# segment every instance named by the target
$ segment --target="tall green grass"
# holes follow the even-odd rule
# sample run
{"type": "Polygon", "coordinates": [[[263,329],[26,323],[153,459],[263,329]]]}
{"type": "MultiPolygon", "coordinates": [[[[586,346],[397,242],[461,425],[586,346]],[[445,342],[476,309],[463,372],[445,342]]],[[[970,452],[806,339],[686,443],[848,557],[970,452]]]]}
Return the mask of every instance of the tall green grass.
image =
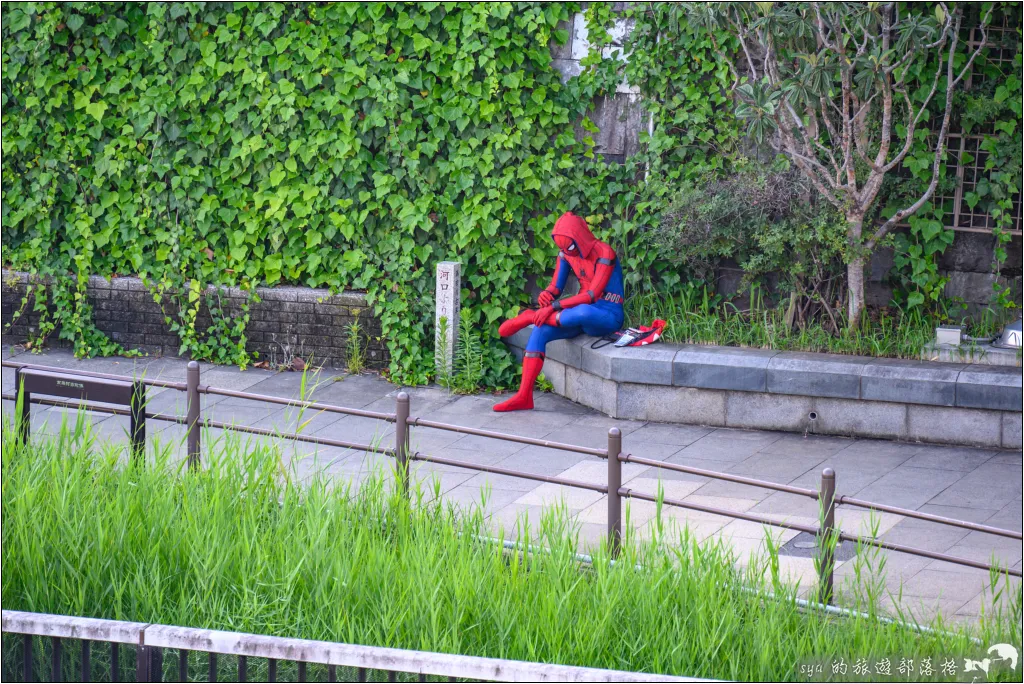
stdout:
{"type": "MultiPolygon", "coordinates": [[[[22,447],[5,428],[2,442],[3,608],[138,621],[565,664],[729,679],[769,681],[799,679],[798,664],[813,659],[897,658],[983,656],[969,633],[925,634],[872,618],[849,618],[802,610],[787,587],[738,570],[722,546],[697,544],[686,533],[644,543],[628,542],[616,564],[599,548],[587,566],[578,559],[575,530],[557,510],[545,517],[534,539],[521,534],[519,542],[545,547],[548,553],[510,553],[477,537],[489,533],[480,511],[457,511],[417,494],[411,504],[375,479],[354,491],[320,476],[301,486],[271,448],[226,441],[199,472],[189,473],[161,448],[145,467],[127,465],[121,450],[94,444],[87,429],[69,430],[22,447]],[[774,599],[756,594],[772,590],[774,599]]],[[[994,615],[973,633],[986,643],[1021,643],[1018,609],[1012,616],[994,615]]]]}
{"type": "MultiPolygon", "coordinates": [[[[786,305],[775,306],[765,305],[756,289],[752,291],[752,306],[747,310],[741,310],[703,288],[690,284],[673,293],[647,293],[635,295],[626,301],[627,322],[631,325],[645,325],[657,317],[668,321],[664,336],[666,341],[673,342],[873,356],[918,359],[925,345],[934,341],[936,325],[954,322],[949,316],[925,314],[919,310],[905,312],[897,308],[877,312],[859,328],[848,327],[842,310],[832,311],[836,322],[817,320],[802,326],[789,326],[786,322],[786,305]]],[[[991,313],[964,327],[968,333],[977,337],[995,336],[1015,312],[991,313]]]]}

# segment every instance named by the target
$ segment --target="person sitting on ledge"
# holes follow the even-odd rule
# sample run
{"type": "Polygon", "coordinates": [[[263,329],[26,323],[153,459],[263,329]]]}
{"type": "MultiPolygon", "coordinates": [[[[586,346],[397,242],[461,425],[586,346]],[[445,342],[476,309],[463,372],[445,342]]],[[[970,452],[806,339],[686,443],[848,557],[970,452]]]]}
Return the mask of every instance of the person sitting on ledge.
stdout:
{"type": "Polygon", "coordinates": [[[543,366],[546,344],[553,340],[573,338],[581,334],[605,336],[621,328],[624,320],[624,287],[621,266],[614,250],[593,235],[584,219],[567,211],[556,222],[552,232],[552,238],[560,250],[551,284],[538,296],[539,309],[528,309],[501,324],[499,334],[506,338],[531,325],[535,325],[524,352],[521,386],[518,392],[509,399],[494,406],[492,410],[500,412],[532,409],[534,384],[543,366]],[[557,299],[565,286],[571,268],[580,283],[580,293],[562,300],[557,299]]]}

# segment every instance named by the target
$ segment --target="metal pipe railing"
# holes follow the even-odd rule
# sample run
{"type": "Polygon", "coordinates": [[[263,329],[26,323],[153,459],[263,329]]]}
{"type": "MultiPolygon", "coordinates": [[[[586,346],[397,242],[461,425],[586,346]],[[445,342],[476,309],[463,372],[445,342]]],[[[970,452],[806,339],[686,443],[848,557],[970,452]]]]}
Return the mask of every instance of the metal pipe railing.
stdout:
{"type": "Polygon", "coordinates": [[[273,430],[217,421],[206,420],[201,424],[207,427],[263,436],[275,437],[326,446],[346,448],[367,452],[377,453],[393,457],[397,454],[395,448],[383,447],[309,435],[303,435],[298,433],[286,434],[273,430]]]}
{"type": "Polygon", "coordinates": [[[878,539],[862,537],[841,532],[837,535],[841,541],[849,541],[861,544],[869,545],[888,550],[905,553],[989,571],[993,570],[1013,576],[1022,577],[1022,570],[964,558],[904,545],[888,542],[878,539]]]}
{"type": "Polygon", "coordinates": [[[186,391],[186,384],[178,382],[141,378],[130,376],[110,374],[58,367],[4,360],[0,362],[0,366],[17,369],[30,369],[49,372],[100,379],[139,382],[145,385],[186,391]]]}
{"type": "MultiPolygon", "coordinates": [[[[30,369],[76,377],[136,382],[140,384],[186,391],[189,411],[185,417],[148,412],[142,414],[147,418],[185,424],[188,428],[188,459],[193,468],[200,464],[200,430],[203,426],[251,434],[377,453],[396,458],[403,491],[409,491],[409,462],[414,460],[571,487],[607,494],[607,534],[610,552],[615,556],[620,549],[622,536],[622,498],[628,497],[745,521],[809,533],[817,536],[819,551],[819,589],[822,602],[827,603],[832,599],[835,543],[848,541],[985,570],[993,570],[1021,577],[1021,571],[932,551],[841,532],[835,528],[835,507],[849,505],[1016,539],[1023,538],[1020,532],[935,515],[835,494],[835,473],[830,467],[823,470],[819,491],[660,461],[622,453],[622,434],[616,427],[609,430],[607,448],[600,449],[444,423],[410,416],[410,401],[407,392],[397,394],[395,413],[384,413],[205,386],[200,383],[199,366],[194,360],[188,364],[186,383],[152,380],[136,380],[123,376],[4,361],[3,365],[17,370],[30,369]],[[673,498],[663,498],[622,487],[622,463],[630,463],[701,476],[803,496],[819,501],[819,525],[815,527],[673,498]],[[573,452],[607,459],[607,485],[603,485],[429,455],[409,450],[410,426],[424,427],[573,452]],[[395,447],[383,447],[335,439],[297,434],[283,434],[278,431],[218,421],[202,421],[199,397],[203,393],[314,410],[341,413],[395,423],[395,447]]],[[[56,399],[32,397],[32,403],[90,410],[117,415],[132,416],[132,410],[56,399]]],[[[3,394],[4,399],[17,400],[17,395],[3,394]]]]}
{"type": "Polygon", "coordinates": [[[638,457],[630,454],[619,457],[623,462],[644,465],[679,472],[691,474],[774,490],[808,497],[814,499],[819,499],[819,492],[812,490],[779,483],[770,482],[721,472],[704,470],[699,468],[638,457]]]}
{"type": "MultiPolygon", "coordinates": [[[[130,417],[132,412],[128,409],[67,400],[32,397],[32,403],[56,407],[71,408],[121,416],[130,417]]],[[[144,414],[146,418],[181,424],[186,424],[186,418],[180,416],[146,411],[144,414]]],[[[17,395],[8,393],[0,394],[0,399],[13,401],[17,401],[17,395]]]]}
{"type": "Polygon", "coordinates": [[[418,452],[412,452],[409,458],[413,460],[445,465],[494,474],[504,475],[537,481],[545,483],[568,486],[598,492],[603,494],[608,492],[607,486],[573,480],[559,477],[502,468],[496,466],[473,463],[429,455],[418,452]]]}
{"type": "Polygon", "coordinates": [[[497,432],[463,426],[459,426],[432,421],[417,417],[407,419],[409,425],[417,426],[497,439],[507,441],[557,449],[572,452],[601,457],[607,457],[606,450],[564,443],[497,432]]]}
{"type": "Polygon", "coordinates": [[[396,422],[396,414],[364,410],[310,401],[290,399],[269,395],[265,395],[201,385],[197,388],[200,393],[263,402],[292,407],[357,416],[380,420],[387,422],[396,422]]]}
{"type": "MultiPolygon", "coordinates": [[[[762,524],[814,534],[819,534],[819,528],[792,522],[783,521],[748,513],[730,510],[683,500],[664,497],[660,499],[663,504],[686,509],[762,524]]],[[[633,498],[655,503],[659,502],[659,497],[647,493],[637,492],[627,488],[619,488],[619,496],[633,498]]]]}
{"type": "Polygon", "coordinates": [[[839,504],[859,507],[881,512],[891,513],[903,516],[947,525],[969,530],[1021,540],[1024,536],[1021,532],[999,528],[972,522],[960,520],[893,506],[866,501],[847,496],[839,496],[837,500],[839,504]]]}

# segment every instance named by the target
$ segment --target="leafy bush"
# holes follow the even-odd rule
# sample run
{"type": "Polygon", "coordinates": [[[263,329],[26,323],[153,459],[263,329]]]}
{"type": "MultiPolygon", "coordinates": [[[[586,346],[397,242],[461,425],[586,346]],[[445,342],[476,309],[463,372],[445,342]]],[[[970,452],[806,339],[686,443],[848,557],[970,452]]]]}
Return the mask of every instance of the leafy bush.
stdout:
{"type": "Polygon", "coordinates": [[[716,267],[722,259],[734,259],[743,270],[742,290],[754,284],[779,294],[793,294],[790,323],[806,321],[824,308],[834,323],[837,319],[831,303],[842,299],[842,280],[836,277],[842,270],[846,245],[844,221],[839,214],[827,206],[815,206],[810,202],[811,192],[804,181],[780,158],[772,166],[753,161],[737,164],[732,175],[683,181],[652,235],[652,241],[663,257],[706,283],[713,282],[716,267]]]}

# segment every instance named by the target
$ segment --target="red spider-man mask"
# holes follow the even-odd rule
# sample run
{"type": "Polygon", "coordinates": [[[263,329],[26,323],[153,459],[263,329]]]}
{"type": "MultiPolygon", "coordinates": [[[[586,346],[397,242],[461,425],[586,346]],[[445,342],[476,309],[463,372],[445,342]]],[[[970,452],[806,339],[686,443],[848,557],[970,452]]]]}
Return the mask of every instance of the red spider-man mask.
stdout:
{"type": "Polygon", "coordinates": [[[576,254],[576,244],[574,240],[565,235],[556,235],[553,239],[560,250],[567,254],[576,254]]]}
{"type": "Polygon", "coordinates": [[[566,255],[587,258],[592,248],[598,241],[591,232],[584,219],[569,212],[565,212],[557,221],[551,234],[556,244],[566,255]]]}

